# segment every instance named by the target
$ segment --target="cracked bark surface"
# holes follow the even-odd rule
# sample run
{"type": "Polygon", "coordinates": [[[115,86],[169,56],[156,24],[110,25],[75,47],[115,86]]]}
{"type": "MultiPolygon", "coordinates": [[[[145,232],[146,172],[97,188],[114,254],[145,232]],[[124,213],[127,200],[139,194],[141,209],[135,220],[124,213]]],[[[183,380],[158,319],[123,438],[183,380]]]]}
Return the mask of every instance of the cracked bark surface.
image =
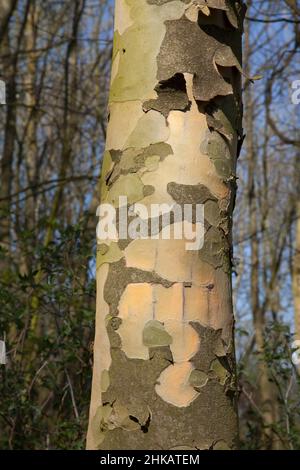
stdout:
{"type": "Polygon", "coordinates": [[[216,0],[116,0],[115,33],[109,109],[110,116],[101,179],[101,201],[117,205],[119,195],[127,196],[130,205],[143,202],[148,208],[153,203],[205,204],[205,242],[203,248],[197,252],[185,251],[185,240],[138,239],[129,242],[122,240],[108,244],[98,239],[97,266],[97,305],[93,381],[87,449],[234,449],[237,445],[237,421],[231,278],[231,224],[236,188],[236,162],[239,144],[242,138],[241,64],[241,43],[244,8],[240,1],[216,0]]]}

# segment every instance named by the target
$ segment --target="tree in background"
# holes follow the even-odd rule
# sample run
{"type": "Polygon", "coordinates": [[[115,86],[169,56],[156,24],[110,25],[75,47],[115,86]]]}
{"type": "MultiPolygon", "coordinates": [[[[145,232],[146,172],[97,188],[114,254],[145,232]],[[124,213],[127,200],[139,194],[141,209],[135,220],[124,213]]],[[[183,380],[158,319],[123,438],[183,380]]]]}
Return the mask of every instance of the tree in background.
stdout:
{"type": "Polygon", "coordinates": [[[0,107],[1,180],[0,189],[0,340],[7,339],[7,366],[1,366],[0,391],[0,448],[20,449],[83,448],[87,423],[91,375],[91,344],[93,335],[94,288],[93,265],[94,235],[97,186],[105,129],[106,105],[111,48],[111,18],[109,2],[88,0],[52,1],[19,0],[0,2],[0,78],[5,81],[7,91],[6,104],[0,107]]]}
{"type": "Polygon", "coordinates": [[[241,437],[245,446],[258,449],[299,448],[299,377],[292,362],[293,324],[293,268],[296,215],[296,205],[299,198],[298,124],[299,120],[299,108],[291,100],[293,81],[299,78],[299,3],[282,0],[278,2],[261,1],[249,2],[246,20],[245,51],[245,123],[246,143],[242,157],[239,161],[240,193],[237,206],[234,242],[237,274],[235,288],[237,322],[241,330],[237,338],[237,348],[239,352],[241,437]],[[260,78],[254,82],[250,77],[260,78]]]}

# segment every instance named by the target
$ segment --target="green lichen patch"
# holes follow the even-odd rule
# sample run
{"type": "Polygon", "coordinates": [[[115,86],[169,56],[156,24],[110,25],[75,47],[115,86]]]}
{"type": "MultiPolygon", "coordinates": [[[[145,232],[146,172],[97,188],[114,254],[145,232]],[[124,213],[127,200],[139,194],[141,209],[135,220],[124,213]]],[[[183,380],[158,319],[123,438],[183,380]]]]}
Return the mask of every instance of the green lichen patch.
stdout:
{"type": "Polygon", "coordinates": [[[213,161],[215,167],[218,175],[225,181],[229,179],[232,173],[232,167],[231,163],[222,158],[215,158],[213,161]]]}
{"type": "Polygon", "coordinates": [[[212,132],[212,133],[208,142],[207,147],[207,152],[206,152],[212,160],[219,159],[226,160],[230,163],[231,159],[231,155],[227,140],[220,134],[217,132],[212,132]]]}
{"type": "Polygon", "coordinates": [[[210,377],[212,378],[216,378],[219,382],[221,385],[225,385],[226,381],[229,379],[230,375],[229,371],[224,367],[219,359],[215,359],[211,364],[210,369],[210,377]]]}
{"type": "Polygon", "coordinates": [[[164,142],[157,142],[159,143],[151,144],[147,148],[139,149],[128,149],[128,152],[133,152],[132,156],[125,151],[122,156],[120,160],[120,164],[122,171],[126,170],[130,170],[132,172],[136,172],[143,168],[148,160],[155,158],[155,160],[162,161],[168,156],[173,154],[172,147],[168,144],[164,142]]]}
{"type": "Polygon", "coordinates": [[[169,128],[166,123],[165,117],[159,112],[154,110],[150,110],[149,112],[144,114],[138,121],[138,123],[126,142],[126,147],[144,148],[149,146],[154,143],[159,142],[166,142],[170,136],[170,132],[169,128]]]}
{"type": "Polygon", "coordinates": [[[105,437],[105,433],[107,432],[108,428],[108,420],[112,412],[112,408],[109,404],[104,406],[99,406],[94,416],[91,421],[91,428],[96,449],[100,449],[99,448],[105,437]]]}
{"type": "Polygon", "coordinates": [[[226,350],[224,342],[220,336],[216,341],[214,347],[214,352],[217,357],[222,357],[226,356],[228,347],[226,350]]]}
{"type": "Polygon", "coordinates": [[[180,18],[184,12],[185,5],[185,1],[174,0],[170,2],[151,3],[144,0],[126,0],[127,5],[130,7],[130,16],[132,20],[132,24],[125,30],[121,36],[117,34],[114,39],[114,57],[118,57],[117,70],[111,85],[110,96],[110,102],[115,101],[121,102],[136,100],[145,101],[155,96],[154,89],[156,82],[156,59],[165,34],[165,20],[170,20],[180,18]]]}
{"type": "Polygon", "coordinates": [[[104,255],[109,251],[109,246],[104,243],[102,243],[97,246],[97,252],[99,252],[99,254],[103,256],[104,255]]]}
{"type": "Polygon", "coordinates": [[[191,373],[191,374],[189,378],[189,383],[194,387],[197,389],[205,386],[207,383],[209,379],[206,373],[200,370],[194,369],[191,373]]]}
{"type": "Polygon", "coordinates": [[[105,181],[107,186],[110,187],[114,184],[121,175],[127,175],[131,173],[136,173],[140,171],[153,171],[157,169],[159,162],[164,160],[169,155],[173,154],[173,151],[170,145],[164,142],[157,142],[159,143],[151,144],[145,148],[137,148],[131,147],[124,149],[124,152],[120,151],[110,150],[109,154],[114,163],[110,167],[110,171],[106,173],[105,181]]]}
{"type": "Polygon", "coordinates": [[[103,370],[101,374],[101,390],[102,392],[106,392],[109,386],[109,372],[107,370],[103,370]]]}
{"type": "Polygon", "coordinates": [[[98,270],[102,264],[107,263],[113,263],[118,261],[124,257],[123,253],[116,242],[112,242],[109,246],[104,244],[99,244],[100,250],[98,251],[97,249],[97,268],[98,270]],[[107,248],[103,254],[103,247],[106,246],[107,248]]]}
{"type": "Polygon", "coordinates": [[[167,332],[161,322],[154,320],[148,322],[145,326],[143,333],[143,342],[145,346],[154,348],[155,347],[167,346],[172,344],[172,338],[167,332]]]}
{"type": "Polygon", "coordinates": [[[223,440],[220,440],[216,442],[213,446],[213,450],[231,450],[230,446],[223,440]]]}
{"type": "Polygon", "coordinates": [[[159,166],[160,158],[158,155],[154,155],[146,158],[145,163],[145,167],[147,170],[148,171],[153,171],[157,170],[159,166]]]}
{"type": "Polygon", "coordinates": [[[133,174],[129,174],[127,175],[121,175],[113,185],[110,190],[106,198],[106,202],[110,203],[116,207],[118,207],[119,203],[119,196],[127,196],[128,202],[130,205],[140,200],[144,197],[143,192],[143,188],[144,186],[141,180],[137,175],[133,174]]]}
{"type": "Polygon", "coordinates": [[[110,152],[106,151],[103,156],[101,171],[100,186],[100,190],[101,200],[104,201],[106,197],[108,191],[106,183],[106,178],[108,174],[112,169],[113,165],[113,163],[110,152]]]}

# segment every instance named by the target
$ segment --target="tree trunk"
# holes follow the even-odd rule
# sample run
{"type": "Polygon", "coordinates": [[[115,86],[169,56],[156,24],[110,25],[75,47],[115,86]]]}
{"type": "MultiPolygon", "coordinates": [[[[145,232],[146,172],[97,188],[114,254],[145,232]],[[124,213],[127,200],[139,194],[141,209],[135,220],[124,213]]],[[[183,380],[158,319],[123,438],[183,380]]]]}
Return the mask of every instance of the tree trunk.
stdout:
{"type": "Polygon", "coordinates": [[[294,306],[295,340],[300,340],[300,202],[296,202],[296,234],[295,251],[293,263],[293,286],[294,306]]]}
{"type": "MultiPolygon", "coordinates": [[[[231,223],[236,187],[236,162],[242,136],[241,73],[241,42],[244,7],[239,1],[218,1],[116,0],[114,48],[109,109],[110,114],[101,181],[101,202],[117,206],[117,221],[122,210],[118,206],[119,196],[127,196],[129,206],[140,202],[149,208],[153,204],[203,204],[205,217],[204,247],[196,251],[186,251],[186,240],[157,238],[111,241],[98,240],[96,334],[94,348],[94,369],[87,449],[234,449],[237,445],[237,422],[231,274],[232,243],[231,238],[231,223]]],[[[195,213],[189,221],[195,227],[195,213]]],[[[160,230],[166,229],[160,217],[160,230]]]]}

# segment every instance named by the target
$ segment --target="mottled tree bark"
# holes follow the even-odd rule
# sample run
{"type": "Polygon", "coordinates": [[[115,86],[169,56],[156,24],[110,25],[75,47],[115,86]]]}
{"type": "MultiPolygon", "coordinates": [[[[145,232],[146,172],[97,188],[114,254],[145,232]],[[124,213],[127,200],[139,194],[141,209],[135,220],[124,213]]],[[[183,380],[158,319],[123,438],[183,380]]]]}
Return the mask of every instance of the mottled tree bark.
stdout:
{"type": "Polygon", "coordinates": [[[292,269],[293,289],[294,311],[294,322],[295,340],[300,340],[300,177],[299,179],[300,171],[300,151],[296,151],[295,162],[295,172],[296,178],[295,185],[295,192],[294,211],[296,219],[295,240],[293,263],[292,269]]]}
{"type": "Polygon", "coordinates": [[[300,340],[300,202],[296,202],[296,232],[295,251],[293,263],[293,285],[294,307],[294,313],[295,335],[295,340],[300,340]]]}
{"type": "Polygon", "coordinates": [[[241,73],[241,42],[244,7],[240,1],[211,0],[116,0],[115,34],[109,111],[110,115],[101,181],[101,201],[118,206],[118,196],[127,196],[129,204],[178,203],[205,204],[205,240],[203,248],[197,251],[186,251],[186,240],[139,239],[105,243],[98,239],[96,334],[94,348],[94,370],[87,449],[234,449],[237,445],[237,419],[231,276],[231,259],[232,255],[231,224],[236,187],[236,162],[242,137],[241,73]]]}

